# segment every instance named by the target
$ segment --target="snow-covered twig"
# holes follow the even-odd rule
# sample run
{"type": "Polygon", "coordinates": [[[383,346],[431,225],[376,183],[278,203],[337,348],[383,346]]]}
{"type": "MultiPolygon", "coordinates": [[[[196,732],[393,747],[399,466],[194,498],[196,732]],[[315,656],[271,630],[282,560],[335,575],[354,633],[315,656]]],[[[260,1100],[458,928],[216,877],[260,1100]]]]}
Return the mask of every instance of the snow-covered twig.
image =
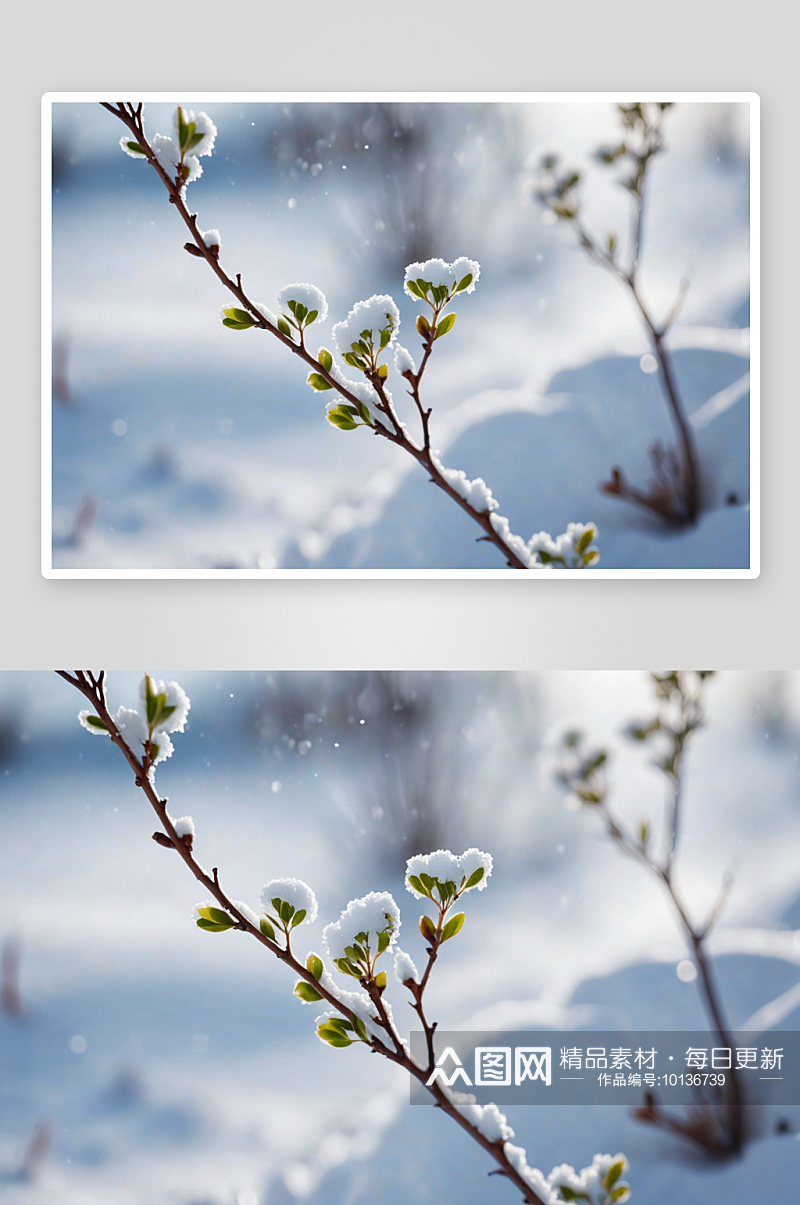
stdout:
{"type": "Polygon", "coordinates": [[[671,311],[663,322],[657,323],[643,298],[638,279],[645,205],[645,187],[652,160],[664,150],[663,120],[672,103],[638,103],[617,105],[625,135],[617,146],[600,148],[595,155],[599,162],[609,165],[622,164],[625,170],[620,182],[632,198],[631,226],[627,264],[623,262],[617,237],[612,231],[603,242],[595,237],[581,220],[579,190],[580,174],[574,170],[558,173],[558,156],[546,155],[540,163],[541,174],[536,192],[554,218],[571,225],[582,248],[592,260],[612,273],[629,290],[644,324],[659,371],[661,385],[678,438],[679,450],[665,447],[658,441],[648,451],[654,478],[646,491],[628,484],[620,467],[613,467],[610,480],[600,485],[603,492],[626,499],[656,514],[675,527],[696,523],[700,508],[700,468],[694,439],[677,386],[673,363],[664,341],[684,302],[687,284],[682,282],[671,311]]]}
{"type": "MultiPolygon", "coordinates": [[[[604,749],[587,750],[581,732],[569,731],[560,736],[559,748],[551,754],[556,781],[568,791],[568,806],[595,810],[618,849],[653,873],[665,888],[678,917],[694,961],[706,1010],[723,1048],[732,1046],[705,940],[721,915],[731,886],[730,875],[726,875],[707,919],[701,924],[692,920],[677,888],[674,875],[677,841],[680,829],[685,755],[690,737],[706,723],[702,700],[710,671],[675,671],[651,676],[659,707],[653,719],[631,723],[624,734],[634,742],[659,744],[659,751],[654,763],[667,781],[664,851],[654,850],[649,823],[642,821],[637,832],[630,831],[609,806],[606,773],[608,754],[604,749]]],[[[638,1119],[653,1122],[691,1139],[716,1156],[740,1153],[746,1139],[742,1086],[734,1068],[721,1091],[717,1110],[700,1109],[685,1121],[665,1113],[648,1093],[645,1106],[636,1112],[638,1119]]]]}
{"type": "Polygon", "coordinates": [[[141,712],[121,706],[113,717],[107,705],[104,671],[56,671],[88,700],[91,709],[79,712],[80,723],[92,734],[105,735],[119,748],[163,828],[152,835],[159,844],[176,850],[190,871],[214,899],[196,907],[196,925],[213,933],[235,929],[249,933],[299,977],[293,992],[304,1003],[326,1002],[331,1009],[316,1019],[317,1037],[335,1049],[361,1044],[401,1067],[425,1087],[439,1107],[494,1159],[496,1173],[508,1178],[528,1205],[555,1205],[580,1198],[594,1205],[610,1205],[627,1200],[631,1190],[621,1179],[628,1166],[625,1156],[596,1156],[592,1166],[577,1174],[568,1164],[555,1168],[549,1177],[528,1165],[524,1149],[509,1142],[515,1133],[495,1104],[479,1105],[473,1096],[452,1092],[432,1073],[435,1066],[433,1038],[437,1023],[428,1024],[423,1007],[423,996],[441,946],[460,933],[466,914],[451,910],[469,891],[483,890],[492,871],[492,857],[474,848],[457,857],[444,849],[409,859],[405,885],[415,898],[427,900],[437,910],[437,921],[423,914],[418,925],[428,945],[428,963],[421,980],[410,957],[396,946],[401,912],[387,892],[373,892],[349,904],[338,920],[324,927],[323,938],[331,965],[341,974],[358,980],[360,992],[343,990],[317,954],[310,952],[304,965],[291,950],[291,933],[301,924],[316,919],[318,905],[312,889],[297,879],[272,879],[261,892],[261,918],[244,903],[232,900],[221,886],[217,867],[209,874],[196,859],[194,851],[195,828],[190,816],[173,820],[155,787],[155,766],[174,751],[169,734],[183,730],[190,702],[178,683],[157,681],[145,674],[141,690],[141,712]],[[429,1063],[423,1067],[416,1063],[399,1033],[386,997],[387,974],[376,969],[379,958],[393,951],[396,978],[408,990],[426,1033],[429,1063]]]}
{"type": "Polygon", "coordinates": [[[310,326],[327,315],[327,303],[321,291],[308,284],[290,285],[279,296],[280,316],[254,301],[244,290],[240,272],[233,279],[220,263],[221,238],[217,230],[202,231],[186,205],[186,187],[203,172],[198,158],[212,153],[217,131],[209,117],[176,107],[173,136],[156,135],[149,142],[144,128],[143,105],[122,101],[101,105],[121,121],[131,133],[119,141],[124,152],[145,161],[157,172],[192,239],[184,248],[195,257],[204,259],[237,303],[222,310],[223,325],[235,330],[262,329],[277,338],[309,367],[308,386],[319,392],[335,391],[341,400],[329,407],[328,419],[345,432],[364,425],[415,458],[434,484],[445,493],[483,530],[479,539],[494,544],[512,569],[586,568],[598,562],[595,524],[574,524],[556,540],[542,532],[527,541],[511,532],[508,519],[498,513],[499,504],[481,477],[470,481],[462,471],[444,468],[431,444],[429,424],[431,409],[424,406],[420,396],[421,381],[436,342],[454,328],[456,312],[448,308],[457,296],[474,291],[480,265],[463,257],[450,264],[436,258],[407,267],[404,291],[430,307],[431,317],[420,314],[415,325],[422,338],[423,356],[418,371],[409,352],[395,343],[400,317],[392,297],[376,296],[355,305],[346,319],[332,329],[340,357],[364,379],[349,381],[325,347],[314,356],[305,343],[310,326]],[[386,385],[388,366],[379,356],[394,348],[396,370],[407,382],[422,427],[421,445],[412,440],[399,418],[386,385]],[[566,556],[548,554],[548,544],[564,545],[566,556]]]}

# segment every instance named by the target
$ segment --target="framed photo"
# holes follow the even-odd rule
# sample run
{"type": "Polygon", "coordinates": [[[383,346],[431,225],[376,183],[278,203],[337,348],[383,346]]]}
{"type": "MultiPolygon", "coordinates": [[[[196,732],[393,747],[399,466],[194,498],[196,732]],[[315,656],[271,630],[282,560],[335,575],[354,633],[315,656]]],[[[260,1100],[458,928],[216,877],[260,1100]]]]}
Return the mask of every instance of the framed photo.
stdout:
{"type": "Polygon", "coordinates": [[[586,581],[595,578],[751,578],[759,575],[758,97],[751,93],[551,94],[138,94],[123,102],[101,94],[53,93],[43,100],[43,574],[53,578],[473,577],[586,581]]]}

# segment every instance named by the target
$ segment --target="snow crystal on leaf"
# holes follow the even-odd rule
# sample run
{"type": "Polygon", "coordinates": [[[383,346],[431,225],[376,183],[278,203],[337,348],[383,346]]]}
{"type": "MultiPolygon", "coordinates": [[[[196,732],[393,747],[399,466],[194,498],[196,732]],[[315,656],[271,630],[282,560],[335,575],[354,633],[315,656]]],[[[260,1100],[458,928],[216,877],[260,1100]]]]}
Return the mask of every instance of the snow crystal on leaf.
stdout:
{"type": "Polygon", "coordinates": [[[365,331],[370,332],[369,336],[376,349],[380,344],[380,332],[389,327],[392,333],[388,346],[394,343],[400,323],[399,311],[393,299],[387,295],[374,295],[366,301],[357,302],[345,320],[334,325],[332,332],[333,338],[340,353],[350,351],[352,343],[359,339],[365,331]]]}
{"type": "Polygon", "coordinates": [[[404,346],[397,344],[395,351],[395,367],[397,372],[401,375],[408,372],[415,375],[417,370],[415,362],[409,351],[404,346]]]}
{"type": "Polygon", "coordinates": [[[159,134],[155,134],[151,142],[152,150],[159,164],[170,176],[174,176],[181,159],[179,146],[171,137],[159,134]]]}
{"type": "Polygon", "coordinates": [[[136,138],[129,134],[121,136],[119,145],[123,151],[131,157],[146,162],[144,154],[140,151],[131,150],[129,144],[136,142],[136,138]]]}
{"type": "Polygon", "coordinates": [[[316,321],[323,322],[328,316],[328,304],[325,296],[320,289],[313,285],[306,283],[297,283],[285,286],[278,295],[278,305],[281,310],[288,311],[288,301],[295,301],[305,306],[308,311],[317,310],[319,315],[316,321]]]}
{"type": "Polygon", "coordinates": [[[474,872],[480,868],[484,869],[484,876],[476,886],[478,890],[483,890],[492,871],[493,865],[493,860],[491,855],[472,847],[463,853],[458,860],[460,873],[468,880],[474,872]]]}
{"type": "MultiPolygon", "coordinates": [[[[149,731],[145,720],[137,711],[121,706],[114,717],[114,722],[121,735],[128,745],[138,743],[144,745],[149,738],[149,731]]],[[[134,753],[138,751],[134,747],[134,753]]]]}
{"type": "Polygon", "coordinates": [[[419,974],[413,961],[409,955],[404,951],[398,948],[395,955],[394,964],[394,969],[397,980],[402,984],[409,980],[419,984],[419,974]]]}
{"type": "Polygon", "coordinates": [[[392,896],[385,892],[371,892],[366,896],[350,902],[337,921],[326,926],[323,931],[323,939],[332,959],[346,957],[345,947],[350,946],[357,935],[363,932],[367,932],[372,953],[377,952],[377,934],[388,931],[390,935],[390,947],[395,943],[401,923],[399,909],[392,896]]]}
{"type": "MultiPolygon", "coordinates": [[[[195,134],[200,136],[200,141],[190,148],[193,156],[206,156],[212,154],[217,134],[217,128],[205,112],[196,113],[183,107],[183,119],[185,124],[189,125],[194,122],[196,126],[195,134]]],[[[179,143],[179,114],[182,107],[178,106],[173,115],[173,128],[175,141],[179,143]]]]}
{"type": "Polygon", "coordinates": [[[90,717],[96,720],[98,719],[95,712],[90,710],[81,710],[78,714],[79,721],[84,728],[91,733],[101,735],[108,735],[107,729],[96,726],[88,722],[90,717]]]}
{"type": "Polygon", "coordinates": [[[408,288],[408,281],[421,279],[434,286],[444,286],[449,290],[453,288],[467,275],[472,275],[472,282],[463,290],[464,294],[473,292],[480,274],[480,264],[463,256],[452,263],[436,258],[408,265],[405,271],[404,284],[405,292],[416,300],[420,300],[408,288]]]}
{"type": "MultiPolygon", "coordinates": [[[[544,531],[534,534],[528,542],[527,547],[531,556],[535,556],[542,551],[552,557],[560,557],[565,561],[568,567],[573,567],[570,559],[579,560],[578,545],[582,537],[588,532],[592,531],[592,540],[599,534],[596,525],[590,522],[586,524],[576,523],[569,523],[565,532],[554,538],[548,533],[544,531]]],[[[588,551],[592,545],[588,545],[584,552],[588,551]]]]}
{"type": "Polygon", "coordinates": [[[408,884],[408,879],[410,875],[419,876],[422,872],[443,882],[450,881],[458,882],[460,878],[458,863],[458,858],[448,850],[439,850],[423,855],[416,855],[407,861],[406,884],[408,889],[419,898],[422,898],[408,884]]]}
{"type": "MultiPolygon", "coordinates": [[[[622,1163],[622,1175],[629,1169],[628,1159],[620,1153],[615,1156],[605,1155],[595,1155],[591,1166],[583,1169],[577,1174],[571,1165],[563,1164],[553,1169],[546,1181],[554,1191],[566,1187],[574,1194],[583,1194],[582,1198],[594,1205],[599,1205],[607,1200],[607,1194],[601,1182],[615,1163],[622,1163]]],[[[559,1193],[555,1200],[560,1201],[564,1198],[559,1193]]]]}
{"type": "Polygon", "coordinates": [[[482,867],[485,873],[480,882],[476,885],[479,890],[483,890],[492,871],[493,861],[492,856],[473,847],[458,857],[448,850],[438,850],[426,855],[416,855],[407,861],[406,888],[417,898],[423,898],[408,881],[411,876],[419,877],[423,873],[442,882],[451,881],[460,889],[463,880],[468,880],[475,870],[482,867]]]}
{"type": "Polygon", "coordinates": [[[306,923],[312,923],[318,916],[318,904],[313,890],[303,881],[293,878],[281,878],[272,880],[263,887],[260,894],[260,899],[263,907],[268,910],[273,910],[272,899],[277,898],[288,903],[297,911],[305,910],[307,914],[305,918],[306,923]]]}
{"type": "MultiPolygon", "coordinates": [[[[190,707],[190,701],[186,693],[178,683],[173,681],[166,682],[150,678],[151,692],[155,695],[166,694],[165,707],[174,709],[170,715],[166,717],[157,724],[157,731],[166,733],[183,732],[190,707]]],[[[146,694],[147,674],[140,685],[140,699],[146,713],[146,694]]]]}

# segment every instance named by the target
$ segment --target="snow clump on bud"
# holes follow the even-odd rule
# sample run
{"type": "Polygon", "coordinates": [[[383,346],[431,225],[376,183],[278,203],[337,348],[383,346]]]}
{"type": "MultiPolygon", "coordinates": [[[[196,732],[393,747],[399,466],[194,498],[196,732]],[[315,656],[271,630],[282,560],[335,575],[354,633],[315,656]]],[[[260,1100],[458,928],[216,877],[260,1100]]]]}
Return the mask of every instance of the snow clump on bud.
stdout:
{"type": "Polygon", "coordinates": [[[386,892],[371,892],[364,897],[351,901],[341,915],[339,921],[327,925],[323,931],[323,939],[331,959],[347,958],[346,948],[351,946],[359,935],[366,934],[369,947],[377,952],[379,934],[389,934],[388,949],[395,943],[401,922],[399,908],[391,895],[386,892]]]}
{"type": "Polygon", "coordinates": [[[397,344],[395,351],[395,367],[398,374],[403,375],[408,372],[415,376],[417,371],[415,362],[409,351],[404,346],[397,344]]]}
{"type": "Polygon", "coordinates": [[[417,855],[408,860],[405,881],[407,889],[417,898],[423,898],[424,894],[410,880],[425,875],[441,883],[449,882],[454,883],[458,894],[477,887],[479,891],[485,888],[487,879],[492,874],[493,860],[491,855],[472,847],[458,857],[448,850],[438,850],[426,855],[417,855]],[[476,881],[469,886],[472,877],[476,877],[476,881]],[[483,872],[477,877],[479,871],[483,872]]]}
{"type": "Polygon", "coordinates": [[[183,732],[190,707],[190,700],[178,683],[173,681],[167,682],[155,680],[146,674],[140,686],[140,699],[145,710],[147,721],[153,730],[168,732],[183,732]]]}
{"type": "Polygon", "coordinates": [[[312,889],[303,881],[293,878],[281,878],[272,880],[263,887],[260,894],[260,901],[265,910],[274,909],[279,912],[275,905],[275,900],[289,904],[293,908],[295,913],[302,911],[306,914],[304,918],[307,923],[312,923],[318,916],[318,902],[312,889]]]}
{"type": "Polygon", "coordinates": [[[451,264],[437,257],[420,263],[416,262],[407,266],[404,279],[404,291],[416,300],[420,299],[421,289],[417,283],[421,281],[435,288],[445,287],[451,296],[456,292],[472,293],[480,275],[480,266],[478,262],[461,256],[451,264]],[[459,284],[470,277],[463,289],[458,288],[459,284]],[[413,285],[418,286],[415,293],[413,285]],[[408,282],[413,282],[411,289],[408,282]]]}
{"type": "Polygon", "coordinates": [[[390,336],[384,346],[390,346],[394,344],[400,323],[399,311],[392,297],[387,295],[374,295],[366,301],[357,302],[345,320],[334,325],[332,332],[333,338],[340,353],[350,352],[353,344],[366,336],[366,342],[371,343],[376,350],[382,346],[381,332],[389,331],[390,336]]]}
{"type": "Polygon", "coordinates": [[[278,305],[281,310],[285,311],[290,309],[289,302],[292,301],[305,307],[307,312],[317,311],[317,321],[323,322],[328,316],[328,305],[326,297],[320,289],[313,285],[306,283],[297,283],[285,286],[278,295],[278,305]]]}
{"type": "Polygon", "coordinates": [[[395,955],[394,964],[394,969],[397,980],[402,984],[412,980],[415,983],[419,983],[419,974],[413,961],[409,955],[404,951],[398,948],[395,955]]]}

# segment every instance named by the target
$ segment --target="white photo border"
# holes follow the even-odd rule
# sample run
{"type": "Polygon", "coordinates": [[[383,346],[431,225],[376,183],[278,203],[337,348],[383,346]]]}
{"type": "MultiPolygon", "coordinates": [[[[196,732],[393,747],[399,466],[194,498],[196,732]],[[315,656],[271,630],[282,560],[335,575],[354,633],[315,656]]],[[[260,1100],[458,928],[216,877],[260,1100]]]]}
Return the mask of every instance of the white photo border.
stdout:
{"type": "MultiPolygon", "coordinates": [[[[755,92],[617,91],[587,92],[222,92],[181,90],[181,102],[190,105],[230,102],[247,103],[509,103],[635,103],[639,102],[730,103],[748,104],[750,116],[750,259],[751,310],[750,473],[750,567],[737,569],[591,569],[587,571],[544,571],[514,572],[502,567],[487,569],[61,569],[52,564],[52,107],[57,103],[116,102],[117,96],[106,91],[45,93],[42,98],[41,193],[42,238],[41,243],[41,427],[42,433],[41,480],[42,519],[41,572],[44,578],[54,580],[178,580],[369,579],[573,581],[620,580],[752,580],[760,576],[760,299],[760,96],[755,92]]],[[[145,103],[176,103],[176,92],[135,92],[136,99],[145,103]]]]}

